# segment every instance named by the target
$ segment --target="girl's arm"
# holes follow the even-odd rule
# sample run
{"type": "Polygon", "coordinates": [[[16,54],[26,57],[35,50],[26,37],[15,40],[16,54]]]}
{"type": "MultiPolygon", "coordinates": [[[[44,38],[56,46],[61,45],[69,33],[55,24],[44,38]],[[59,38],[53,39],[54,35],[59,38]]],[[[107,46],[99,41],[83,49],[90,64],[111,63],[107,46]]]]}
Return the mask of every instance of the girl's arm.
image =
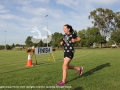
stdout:
{"type": "Polygon", "coordinates": [[[76,42],[81,41],[81,38],[80,37],[76,37],[74,40],[72,37],[72,41],[73,43],[76,42]]]}

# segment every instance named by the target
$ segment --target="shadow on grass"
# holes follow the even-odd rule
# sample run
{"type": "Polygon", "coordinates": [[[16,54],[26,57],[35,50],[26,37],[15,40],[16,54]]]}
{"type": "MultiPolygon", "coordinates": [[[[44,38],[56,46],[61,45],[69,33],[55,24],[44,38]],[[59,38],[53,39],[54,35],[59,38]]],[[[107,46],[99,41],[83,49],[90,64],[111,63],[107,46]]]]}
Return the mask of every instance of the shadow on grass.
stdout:
{"type": "Polygon", "coordinates": [[[101,65],[100,65],[82,74],[84,75],[81,76],[88,76],[94,74],[94,72],[98,71],[106,67],[112,66],[109,64],[111,63],[106,63],[101,65]]]}
{"type": "Polygon", "coordinates": [[[81,77],[85,76],[85,77],[93,74],[97,71],[98,71],[106,67],[112,66],[109,64],[111,63],[106,63],[101,65],[100,65],[86,72],[81,75],[83,76],[79,76],[75,78],[74,78],[71,80],[67,82],[67,83],[71,81],[73,81],[81,77]]]}

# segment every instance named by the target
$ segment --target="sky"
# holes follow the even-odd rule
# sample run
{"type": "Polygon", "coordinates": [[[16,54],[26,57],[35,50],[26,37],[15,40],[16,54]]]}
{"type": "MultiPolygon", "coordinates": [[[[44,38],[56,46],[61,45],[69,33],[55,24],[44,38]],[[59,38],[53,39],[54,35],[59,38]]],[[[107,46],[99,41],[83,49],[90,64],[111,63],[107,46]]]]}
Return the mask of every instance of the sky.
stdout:
{"type": "Polygon", "coordinates": [[[52,34],[56,32],[63,33],[63,26],[66,24],[70,24],[73,28],[73,29],[78,31],[84,29],[88,29],[86,28],[91,27],[94,25],[90,22],[93,20],[89,20],[88,17],[89,16],[91,11],[95,10],[98,8],[102,8],[106,9],[107,8],[113,10],[113,12],[120,12],[120,5],[119,7],[120,0],[0,0],[0,45],[5,45],[5,43],[11,45],[14,43],[15,44],[20,44],[24,45],[25,43],[26,38],[29,36],[36,36],[39,34],[35,32],[31,32],[35,26],[42,34],[42,36],[46,36],[47,35],[45,30],[42,29],[45,27],[49,28],[48,29],[52,34]],[[46,17],[44,16],[49,15],[46,17]]]}

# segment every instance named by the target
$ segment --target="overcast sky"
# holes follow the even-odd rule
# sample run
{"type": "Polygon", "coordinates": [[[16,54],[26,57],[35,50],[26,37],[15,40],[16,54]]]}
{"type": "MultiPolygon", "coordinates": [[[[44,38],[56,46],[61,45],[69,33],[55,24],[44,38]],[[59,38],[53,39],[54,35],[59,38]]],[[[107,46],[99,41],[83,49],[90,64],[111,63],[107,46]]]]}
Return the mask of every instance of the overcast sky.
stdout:
{"type": "Polygon", "coordinates": [[[58,32],[63,33],[63,26],[64,24],[68,24],[72,25],[73,29],[77,30],[78,31],[84,29],[85,29],[88,27],[92,27],[91,20],[88,19],[88,18],[90,11],[97,9],[95,8],[100,8],[100,7],[105,9],[107,8],[112,10],[115,12],[120,12],[120,0],[0,0],[0,45],[4,45],[5,43],[5,33],[6,35],[6,43],[11,45],[12,44],[25,44],[25,41],[28,36],[36,36],[39,34],[31,32],[33,27],[36,26],[41,32],[44,37],[46,34],[46,33],[42,28],[47,26],[47,18],[48,20],[48,29],[52,32],[50,33],[58,32]],[[48,15],[48,17],[46,17],[44,16],[48,15]]]}

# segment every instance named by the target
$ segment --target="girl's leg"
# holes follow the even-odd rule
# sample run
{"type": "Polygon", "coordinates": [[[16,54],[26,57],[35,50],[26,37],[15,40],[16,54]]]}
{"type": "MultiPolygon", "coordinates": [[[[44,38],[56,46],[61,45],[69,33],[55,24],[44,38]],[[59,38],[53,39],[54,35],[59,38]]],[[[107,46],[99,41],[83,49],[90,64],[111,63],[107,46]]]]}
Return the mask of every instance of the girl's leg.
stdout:
{"type": "Polygon", "coordinates": [[[68,69],[73,69],[78,71],[79,69],[80,68],[72,65],[70,65],[69,64],[68,69]]]}
{"type": "Polygon", "coordinates": [[[78,67],[70,65],[69,67],[69,64],[71,60],[70,58],[66,57],[65,56],[62,68],[63,72],[62,81],[61,81],[56,85],[60,86],[65,84],[67,75],[67,70],[69,69],[73,69],[78,70],[78,74],[81,75],[82,73],[82,71],[83,67],[78,67]]]}
{"type": "Polygon", "coordinates": [[[78,75],[82,75],[82,74],[83,67],[82,66],[78,67],[70,65],[69,64],[68,69],[73,69],[78,71],[78,75]]]}
{"type": "Polygon", "coordinates": [[[67,72],[68,67],[71,60],[70,58],[66,57],[65,56],[62,68],[63,72],[63,74],[62,81],[65,82],[66,82],[67,72]]]}

